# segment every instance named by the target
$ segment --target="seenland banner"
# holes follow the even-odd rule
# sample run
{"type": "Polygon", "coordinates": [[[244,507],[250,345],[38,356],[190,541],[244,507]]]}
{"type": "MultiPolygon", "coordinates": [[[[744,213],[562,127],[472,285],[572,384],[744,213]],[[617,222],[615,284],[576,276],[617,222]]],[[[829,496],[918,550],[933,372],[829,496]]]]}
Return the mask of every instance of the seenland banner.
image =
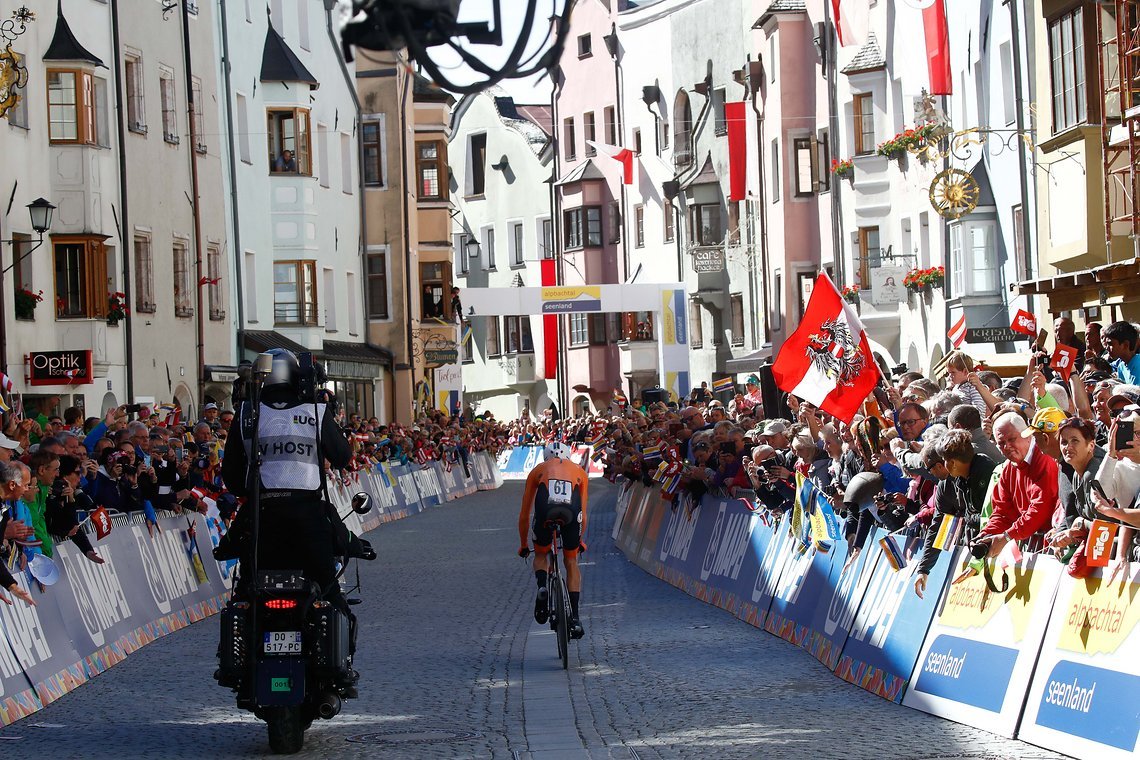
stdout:
{"type": "MultiPolygon", "coordinates": [[[[980,574],[949,586],[922,649],[902,704],[1009,737],[1013,737],[1052,607],[1062,568],[1052,556],[1031,554],[1006,570],[1010,585],[1005,593],[992,593],[980,574]]],[[[953,568],[958,569],[969,557],[967,549],[957,549],[953,568]]],[[[994,570],[995,580],[1001,586],[1002,570],[994,570]]]]}
{"type": "Polygon", "coordinates": [[[1140,746],[1140,568],[1124,576],[1116,562],[1108,568],[1097,570],[1090,578],[1078,579],[1062,574],[1039,660],[1027,697],[1019,738],[1038,745],[1080,757],[1113,758],[1135,758],[1140,746]]]}

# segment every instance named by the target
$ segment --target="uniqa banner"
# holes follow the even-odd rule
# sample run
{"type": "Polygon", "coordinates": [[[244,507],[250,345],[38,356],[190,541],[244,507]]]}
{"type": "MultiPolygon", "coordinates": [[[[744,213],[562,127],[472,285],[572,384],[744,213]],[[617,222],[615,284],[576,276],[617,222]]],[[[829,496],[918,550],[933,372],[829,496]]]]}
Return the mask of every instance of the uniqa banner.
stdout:
{"type": "Polygon", "coordinates": [[[1097,571],[1087,579],[1075,579],[1063,573],[1044,639],[1041,654],[1029,690],[1018,738],[1077,757],[1134,758],[1140,749],[1140,599],[1140,568],[1124,574],[1117,563],[1097,571]]]}
{"type": "MultiPolygon", "coordinates": [[[[1032,554],[1011,567],[994,569],[995,581],[1000,587],[1003,574],[1010,580],[1006,593],[991,592],[981,574],[975,574],[949,586],[922,648],[902,704],[1009,737],[1013,737],[1052,607],[1062,566],[1052,556],[1032,554]]],[[[966,548],[957,549],[953,567],[960,568],[970,557],[966,548]]]]}

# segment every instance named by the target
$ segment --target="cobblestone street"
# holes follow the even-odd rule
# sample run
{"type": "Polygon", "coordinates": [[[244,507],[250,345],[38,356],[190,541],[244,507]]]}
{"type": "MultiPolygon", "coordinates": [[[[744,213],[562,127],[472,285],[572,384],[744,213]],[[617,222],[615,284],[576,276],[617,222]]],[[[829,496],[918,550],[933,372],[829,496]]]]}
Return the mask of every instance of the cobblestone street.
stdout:
{"type": "MultiPolygon", "coordinates": [[[[694,758],[778,757],[1043,758],[1056,755],[884,702],[829,675],[810,656],[658,581],[627,562],[609,538],[617,489],[601,482],[595,488],[584,567],[583,619],[587,636],[572,645],[570,674],[560,670],[551,633],[531,620],[534,583],[528,564],[515,558],[517,506],[522,486],[516,483],[492,492],[484,492],[380,528],[370,536],[381,559],[362,568],[364,604],[355,609],[362,622],[357,667],[362,672],[361,693],[333,722],[317,722],[307,734],[304,757],[694,758]]],[[[45,710],[0,732],[4,756],[50,753],[56,758],[249,757],[266,752],[265,727],[234,707],[230,694],[212,683],[218,624],[212,619],[158,641],[45,710]]]]}

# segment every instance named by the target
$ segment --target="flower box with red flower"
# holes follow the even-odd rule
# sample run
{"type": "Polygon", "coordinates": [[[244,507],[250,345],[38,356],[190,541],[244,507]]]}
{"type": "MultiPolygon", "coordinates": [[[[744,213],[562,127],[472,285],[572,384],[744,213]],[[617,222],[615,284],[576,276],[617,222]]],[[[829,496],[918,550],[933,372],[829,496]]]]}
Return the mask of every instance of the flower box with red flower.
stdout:
{"type": "Polygon", "coordinates": [[[945,279],[945,268],[941,266],[926,268],[916,268],[909,271],[903,279],[903,284],[907,289],[917,293],[929,292],[933,287],[943,287],[945,279]]]}
{"type": "Polygon", "coordinates": [[[841,160],[837,159],[833,159],[831,166],[831,172],[836,176],[842,178],[852,178],[855,170],[854,163],[851,158],[841,160]]]}
{"type": "Polygon", "coordinates": [[[857,286],[847,286],[841,289],[841,297],[848,302],[853,304],[858,303],[860,290],[857,286]]]}
{"type": "Polygon", "coordinates": [[[36,306],[44,300],[43,291],[33,292],[28,289],[20,287],[16,290],[14,300],[14,306],[15,318],[23,320],[33,320],[36,306]]]}
{"type": "Polygon", "coordinates": [[[129,314],[129,309],[126,304],[126,297],[124,293],[120,292],[114,292],[108,294],[107,324],[113,326],[117,325],[121,321],[127,318],[129,314]]]}

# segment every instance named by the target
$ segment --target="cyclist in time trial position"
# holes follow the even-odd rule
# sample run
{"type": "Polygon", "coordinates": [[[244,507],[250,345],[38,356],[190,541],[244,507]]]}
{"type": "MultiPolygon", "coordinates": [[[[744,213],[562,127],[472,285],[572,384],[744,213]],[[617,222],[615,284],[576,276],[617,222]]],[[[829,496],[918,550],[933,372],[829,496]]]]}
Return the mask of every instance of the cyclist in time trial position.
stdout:
{"type": "Polygon", "coordinates": [[[563,444],[555,442],[545,446],[545,460],[531,471],[526,482],[519,518],[520,556],[525,558],[529,554],[528,539],[533,542],[535,555],[533,563],[538,590],[534,614],[535,620],[542,625],[548,618],[547,579],[553,534],[546,522],[560,516],[564,521],[561,532],[566,581],[572,609],[571,636],[580,639],[584,633],[579,616],[581,578],[578,562],[579,547],[585,548],[581,541],[586,529],[588,475],[584,468],[569,459],[570,449],[563,444]]]}

